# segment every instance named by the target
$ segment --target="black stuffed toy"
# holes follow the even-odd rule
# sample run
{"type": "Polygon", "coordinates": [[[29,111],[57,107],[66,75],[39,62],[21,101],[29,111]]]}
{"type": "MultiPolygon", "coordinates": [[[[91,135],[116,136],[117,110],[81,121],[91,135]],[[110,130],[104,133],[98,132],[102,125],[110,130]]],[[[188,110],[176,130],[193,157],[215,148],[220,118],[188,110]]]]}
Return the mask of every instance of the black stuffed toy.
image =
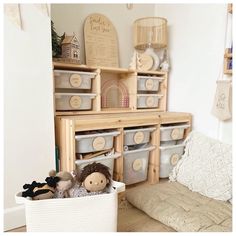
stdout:
{"type": "Polygon", "coordinates": [[[41,183],[34,181],[30,184],[25,184],[23,187],[23,189],[27,189],[26,191],[22,192],[22,197],[30,197],[34,200],[40,200],[52,198],[54,196],[55,190],[58,181],[59,183],[60,179],[59,177],[48,177],[45,179],[46,183],[41,183]]]}

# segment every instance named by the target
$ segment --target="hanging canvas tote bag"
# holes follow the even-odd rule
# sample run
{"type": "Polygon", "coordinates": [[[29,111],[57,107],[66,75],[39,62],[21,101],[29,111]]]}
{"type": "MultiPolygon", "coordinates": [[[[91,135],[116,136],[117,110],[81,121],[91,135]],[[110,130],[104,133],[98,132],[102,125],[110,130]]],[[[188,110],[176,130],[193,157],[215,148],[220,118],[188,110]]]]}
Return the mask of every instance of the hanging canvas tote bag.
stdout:
{"type": "Polygon", "coordinates": [[[223,121],[231,118],[231,114],[232,104],[231,105],[232,98],[231,100],[232,93],[232,89],[231,80],[218,80],[217,83],[217,87],[212,110],[212,114],[216,116],[219,119],[223,121]]]}

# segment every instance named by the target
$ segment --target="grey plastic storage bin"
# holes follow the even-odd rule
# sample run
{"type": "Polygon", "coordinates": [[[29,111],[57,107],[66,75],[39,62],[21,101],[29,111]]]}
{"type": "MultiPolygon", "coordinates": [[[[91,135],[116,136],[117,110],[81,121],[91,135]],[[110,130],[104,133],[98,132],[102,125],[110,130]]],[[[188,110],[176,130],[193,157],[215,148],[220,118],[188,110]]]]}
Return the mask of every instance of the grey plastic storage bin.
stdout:
{"type": "Polygon", "coordinates": [[[171,171],[183,154],[185,145],[183,144],[178,144],[180,145],[166,146],[160,146],[160,175],[159,173],[160,178],[168,178],[171,171]]]}
{"type": "Polygon", "coordinates": [[[88,72],[76,71],[58,70],[54,70],[55,86],[55,88],[64,88],[83,89],[91,89],[91,83],[93,78],[95,78],[96,74],[97,73],[88,72]]]}
{"type": "Polygon", "coordinates": [[[161,137],[160,140],[163,141],[178,140],[183,139],[185,129],[190,127],[190,125],[186,125],[188,124],[184,125],[162,126],[160,128],[161,133],[161,137]]]}
{"type": "Polygon", "coordinates": [[[107,156],[100,156],[85,160],[77,160],[75,161],[76,167],[78,171],[79,174],[81,171],[86,165],[94,163],[94,162],[99,163],[100,163],[109,167],[109,169],[111,176],[113,176],[114,162],[115,159],[121,156],[121,153],[114,153],[114,154],[107,156]]]}
{"type": "Polygon", "coordinates": [[[163,95],[149,94],[137,94],[137,108],[158,108],[159,104],[159,101],[163,95]]]}
{"type": "Polygon", "coordinates": [[[172,146],[177,144],[177,141],[175,140],[171,141],[162,141],[160,142],[160,146],[164,147],[165,146],[172,146]]]}
{"type": "Polygon", "coordinates": [[[159,83],[164,79],[162,77],[146,76],[138,76],[137,79],[138,83],[137,86],[137,90],[140,91],[158,91],[159,87],[159,83]]]}
{"type": "Polygon", "coordinates": [[[156,129],[152,127],[147,127],[149,128],[145,128],[129,129],[125,129],[124,132],[124,145],[134,145],[139,144],[148,143],[150,139],[150,133],[154,131],[156,129]]]}
{"type": "Polygon", "coordinates": [[[91,110],[92,106],[92,99],[95,98],[96,94],[78,93],[55,93],[55,100],[56,110],[91,110]]]}
{"type": "Polygon", "coordinates": [[[123,180],[126,185],[133,184],[139,182],[145,181],[147,178],[147,174],[149,157],[149,153],[157,147],[154,146],[149,146],[151,147],[142,148],[134,150],[124,152],[124,162],[123,175],[124,179],[123,180]]]}
{"type": "Polygon", "coordinates": [[[85,153],[99,151],[109,149],[113,147],[113,138],[121,133],[118,131],[113,131],[105,132],[104,130],[104,133],[86,134],[77,135],[75,136],[76,142],[76,153],[85,153]]]}

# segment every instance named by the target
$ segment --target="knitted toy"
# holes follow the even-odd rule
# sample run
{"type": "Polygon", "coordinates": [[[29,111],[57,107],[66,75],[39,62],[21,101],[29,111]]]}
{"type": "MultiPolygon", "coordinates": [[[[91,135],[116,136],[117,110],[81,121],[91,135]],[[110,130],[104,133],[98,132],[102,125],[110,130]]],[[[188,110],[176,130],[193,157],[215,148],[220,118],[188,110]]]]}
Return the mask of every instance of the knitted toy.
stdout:
{"type": "Polygon", "coordinates": [[[68,198],[69,196],[69,189],[73,187],[74,183],[74,179],[71,173],[66,171],[62,171],[57,173],[56,172],[55,170],[51,170],[49,173],[49,176],[54,177],[58,177],[60,180],[57,182],[56,189],[55,193],[54,198],[68,198]]]}
{"type": "Polygon", "coordinates": [[[74,186],[75,187],[70,190],[70,196],[73,197],[78,197],[94,195],[101,194],[105,192],[106,192],[106,188],[110,187],[111,181],[111,175],[108,167],[100,163],[98,163],[94,162],[94,163],[86,165],[83,169],[78,179],[78,184],[74,186]]]}
{"type": "Polygon", "coordinates": [[[27,190],[22,192],[22,197],[29,197],[33,199],[34,200],[41,200],[46,199],[53,198],[55,191],[56,186],[58,181],[59,181],[59,177],[48,177],[45,179],[46,183],[41,183],[34,181],[30,184],[25,184],[23,187],[23,189],[27,189],[27,190]]]}

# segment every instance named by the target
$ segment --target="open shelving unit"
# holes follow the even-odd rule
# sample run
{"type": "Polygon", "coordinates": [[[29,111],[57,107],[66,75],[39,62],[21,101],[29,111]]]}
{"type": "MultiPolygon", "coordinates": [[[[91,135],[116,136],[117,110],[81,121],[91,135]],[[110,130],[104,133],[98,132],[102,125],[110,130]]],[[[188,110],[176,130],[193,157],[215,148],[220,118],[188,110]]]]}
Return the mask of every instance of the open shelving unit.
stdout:
{"type": "MultiPolygon", "coordinates": [[[[228,75],[232,75],[232,63],[233,65],[232,61],[233,59],[232,55],[232,51],[231,48],[227,48],[225,49],[224,58],[224,74],[228,75]]],[[[231,3],[228,4],[228,10],[227,8],[228,14],[232,14],[233,12],[233,4],[231,3]]]]}
{"type": "MultiPolygon", "coordinates": [[[[87,110],[57,110],[56,105],[55,106],[55,115],[66,115],[99,114],[118,113],[135,112],[139,112],[154,111],[163,112],[167,110],[167,96],[168,74],[167,72],[159,71],[139,71],[123,68],[101,67],[90,67],[86,66],[67,63],[59,62],[53,62],[54,70],[68,71],[76,73],[81,72],[87,72],[96,73],[95,79],[92,79],[92,85],[89,91],[90,93],[95,94],[95,98],[92,101],[92,105],[91,109],[87,110]],[[141,95],[137,88],[138,86],[138,76],[147,76],[151,80],[155,78],[160,78],[161,80],[158,90],[150,92],[146,91],[145,93],[146,97],[147,102],[149,97],[162,95],[161,96],[158,106],[153,106],[148,104],[145,108],[138,107],[138,97],[141,95]]],[[[54,90],[56,94],[56,87],[54,90]]],[[[55,73],[54,76],[55,79],[55,73]]]]}

